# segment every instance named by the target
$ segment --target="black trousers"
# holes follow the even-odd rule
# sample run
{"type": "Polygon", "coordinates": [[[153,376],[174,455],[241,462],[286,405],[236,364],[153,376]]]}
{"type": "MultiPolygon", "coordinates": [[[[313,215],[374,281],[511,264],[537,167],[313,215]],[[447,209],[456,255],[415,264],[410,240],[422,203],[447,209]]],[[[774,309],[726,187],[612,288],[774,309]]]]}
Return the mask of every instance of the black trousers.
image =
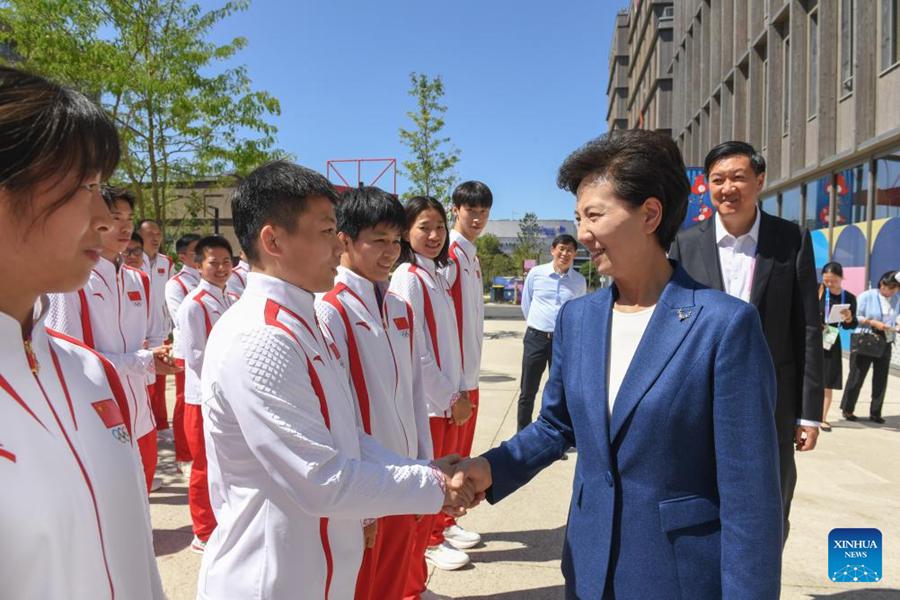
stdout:
{"type": "Polygon", "coordinates": [[[853,413],[864,381],[870,367],[873,366],[872,396],[869,414],[873,417],[881,417],[882,408],[886,391],[893,344],[888,344],[883,354],[880,358],[865,356],[852,352],[849,359],[849,372],[841,403],[842,412],[853,413]]]}
{"type": "Polygon", "coordinates": [[[783,511],[783,541],[786,542],[790,529],[790,523],[789,519],[793,496],[795,491],[797,480],[797,472],[794,453],[795,452],[794,443],[779,443],[780,481],[783,511]]]}
{"type": "Polygon", "coordinates": [[[517,426],[519,431],[528,426],[533,420],[534,400],[540,385],[541,378],[545,369],[552,363],[552,334],[528,327],[525,333],[523,343],[524,347],[518,404],[517,426]]]}

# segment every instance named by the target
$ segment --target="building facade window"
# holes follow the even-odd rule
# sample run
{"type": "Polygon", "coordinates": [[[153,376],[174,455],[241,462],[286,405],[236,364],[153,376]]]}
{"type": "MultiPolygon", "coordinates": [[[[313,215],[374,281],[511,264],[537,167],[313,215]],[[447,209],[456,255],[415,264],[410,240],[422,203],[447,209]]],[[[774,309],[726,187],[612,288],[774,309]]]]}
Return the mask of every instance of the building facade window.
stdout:
{"type": "Polygon", "coordinates": [[[804,213],[804,225],[807,229],[812,230],[827,229],[829,225],[828,213],[829,205],[829,194],[833,176],[829,175],[806,183],[806,199],[804,213]]]}
{"type": "Polygon", "coordinates": [[[881,0],[881,69],[885,70],[900,62],[900,0],[881,0]]]}
{"type": "Polygon", "coordinates": [[[853,91],[854,63],[855,47],[854,24],[855,0],[841,0],[840,9],[840,58],[841,80],[841,94],[846,94],[853,91]]]}
{"type": "Polygon", "coordinates": [[[790,36],[785,36],[783,44],[782,67],[782,134],[786,136],[789,132],[790,126],[791,92],[791,67],[790,44],[790,36]]]}
{"type": "Polygon", "coordinates": [[[778,199],[777,195],[771,195],[764,197],[761,201],[760,206],[765,213],[775,216],[779,216],[778,203],[778,199]]]}
{"type": "Polygon", "coordinates": [[[801,188],[798,186],[782,193],[781,198],[781,217],[802,226],[801,219],[801,188]]]}
{"type": "Polygon", "coordinates": [[[836,173],[834,183],[836,191],[836,198],[834,226],[866,222],[867,216],[869,167],[867,162],[847,169],[842,170],[836,173]]]}
{"type": "Polygon", "coordinates": [[[873,219],[896,218],[900,217],[900,148],[890,155],[878,159],[876,166],[876,192],[873,219]]]}
{"type": "MultiPolygon", "coordinates": [[[[764,108],[767,104],[769,96],[769,66],[768,59],[763,61],[762,68],[763,72],[762,77],[762,100],[761,104],[764,108]]],[[[767,148],[768,136],[768,111],[763,109],[761,114],[762,124],[762,138],[761,147],[764,152],[767,148]]]]}
{"type": "Polygon", "coordinates": [[[809,12],[807,38],[808,42],[807,55],[807,113],[810,118],[816,116],[818,109],[818,60],[819,50],[818,25],[819,11],[817,6],[809,12]]]}

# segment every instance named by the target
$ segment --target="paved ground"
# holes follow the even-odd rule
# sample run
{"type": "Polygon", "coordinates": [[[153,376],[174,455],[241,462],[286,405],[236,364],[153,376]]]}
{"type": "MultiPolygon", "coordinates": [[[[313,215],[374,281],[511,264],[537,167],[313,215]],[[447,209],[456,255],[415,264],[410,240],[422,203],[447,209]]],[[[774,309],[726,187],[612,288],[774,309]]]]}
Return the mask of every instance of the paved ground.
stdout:
{"type": "MultiPolygon", "coordinates": [[[[835,431],[821,434],[819,447],[813,453],[798,455],[799,483],[794,503],[791,535],[784,552],[783,598],[790,600],[825,598],[838,600],[900,598],[900,468],[900,378],[892,376],[884,409],[887,425],[871,426],[868,422],[846,423],[834,408],[829,416],[835,431]],[[876,527],[884,535],[884,580],[878,584],[834,584],[827,580],[827,534],[835,527],[876,527]]],[[[465,526],[482,533],[484,544],[470,552],[474,564],[455,572],[432,571],[430,589],[455,598],[517,600],[555,600],[563,597],[560,557],[576,454],[569,459],[552,465],[527,486],[498,505],[480,507],[462,520],[465,526]]],[[[487,320],[481,391],[481,411],[474,449],[479,453],[512,435],[515,430],[515,409],[524,322],[515,320],[487,320]]],[[[158,560],[166,591],[172,600],[193,599],[200,557],[187,549],[192,536],[186,502],[186,483],[174,469],[171,443],[162,441],[160,455],[165,487],[151,495],[151,509],[158,560]]],[[[867,414],[867,402],[862,402],[856,413],[867,414]]],[[[869,388],[866,384],[861,399],[868,398],[869,388]]]]}

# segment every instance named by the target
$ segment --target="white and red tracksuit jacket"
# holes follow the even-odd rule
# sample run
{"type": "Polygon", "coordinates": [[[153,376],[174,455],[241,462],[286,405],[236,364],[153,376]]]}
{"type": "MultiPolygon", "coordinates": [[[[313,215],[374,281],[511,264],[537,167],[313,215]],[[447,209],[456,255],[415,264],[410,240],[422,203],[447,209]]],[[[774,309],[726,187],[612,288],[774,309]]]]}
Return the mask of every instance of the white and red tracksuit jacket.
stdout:
{"type": "Polygon", "coordinates": [[[184,299],[178,311],[176,321],[179,333],[176,354],[184,359],[185,377],[185,404],[201,405],[200,378],[206,345],[213,326],[233,302],[233,297],[202,278],[199,283],[184,299]]]}
{"type": "Polygon", "coordinates": [[[153,550],[145,483],[133,436],[128,435],[128,404],[113,365],[80,342],[44,328],[47,299],[39,300],[28,353],[19,322],[0,312],[0,520],[0,596],[11,599],[54,598],[89,600],[113,598],[164,599],[153,550]]]}
{"type": "Polygon", "coordinates": [[[80,341],[99,352],[115,366],[128,400],[133,435],[138,439],[155,430],[156,426],[147,391],[148,376],[156,376],[153,353],[146,348],[147,330],[149,319],[149,279],[142,271],[123,265],[118,268],[109,260],[101,258],[93,269],[86,285],[77,292],[49,295],[50,303],[47,326],[80,341]]]}
{"type": "Polygon", "coordinates": [[[248,263],[243,260],[240,260],[238,265],[233,267],[230,278],[227,283],[226,290],[239,298],[243,293],[246,286],[246,279],[247,275],[250,271],[250,267],[248,263]]]}
{"type": "Polygon", "coordinates": [[[165,288],[165,292],[166,304],[173,323],[173,355],[178,358],[183,358],[178,353],[178,344],[177,339],[179,334],[177,322],[177,316],[178,310],[185,297],[200,283],[200,276],[198,270],[187,265],[183,265],[180,271],[167,282],[165,288]]]}
{"type": "Polygon", "coordinates": [[[172,329],[172,322],[166,302],[165,288],[167,283],[174,273],[174,263],[169,257],[159,252],[153,260],[145,253],[143,259],[143,270],[150,280],[150,298],[151,302],[150,319],[148,329],[148,343],[151,348],[161,346],[167,339],[172,329]]]}
{"type": "Polygon", "coordinates": [[[433,455],[427,408],[421,396],[414,394],[414,379],[419,379],[419,368],[413,369],[413,311],[401,297],[387,291],[387,284],[378,289],[383,298],[381,311],[376,298],[376,284],[343,267],[339,267],[334,290],[316,297],[316,311],[326,342],[334,343],[338,349],[339,363],[345,368],[352,392],[358,406],[364,430],[393,452],[411,458],[431,459],[433,455]]]}
{"type": "Polygon", "coordinates": [[[462,376],[461,353],[454,308],[449,285],[443,275],[436,271],[434,261],[416,253],[416,264],[404,263],[397,267],[391,278],[389,290],[404,299],[412,307],[414,326],[414,354],[418,357],[422,389],[427,402],[429,417],[448,417],[453,394],[467,389],[462,376]]]}
{"type": "Polygon", "coordinates": [[[343,370],[325,342],[316,324],[313,295],[280,279],[252,271],[243,296],[218,321],[208,342],[202,373],[202,404],[211,502],[218,526],[206,545],[198,581],[198,599],[242,598],[339,600],[352,599],[363,552],[363,518],[396,514],[433,514],[443,503],[441,480],[425,461],[414,461],[388,451],[359,428],[358,413],[343,370]]]}
{"type": "Polygon", "coordinates": [[[476,246],[456,230],[451,230],[449,252],[450,264],[441,270],[449,284],[454,305],[456,324],[461,343],[463,377],[466,390],[478,389],[484,330],[484,305],[482,271],[476,253],[476,246]]]}

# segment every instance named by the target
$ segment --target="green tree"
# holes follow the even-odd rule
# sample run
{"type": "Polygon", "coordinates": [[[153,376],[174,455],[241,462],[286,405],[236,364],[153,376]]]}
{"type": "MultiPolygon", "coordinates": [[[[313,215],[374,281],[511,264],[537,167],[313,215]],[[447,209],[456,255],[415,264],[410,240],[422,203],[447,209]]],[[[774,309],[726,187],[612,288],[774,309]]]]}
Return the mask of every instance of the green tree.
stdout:
{"type": "Polygon", "coordinates": [[[276,129],[266,118],[280,113],[279,101],[264,91],[254,91],[244,66],[224,67],[247,43],[239,36],[222,45],[207,40],[212,29],[224,19],[250,6],[247,0],[228,1],[220,8],[207,11],[187,0],[9,0],[0,9],[0,40],[14,47],[14,60],[21,66],[76,87],[98,100],[115,120],[123,143],[123,154],[116,180],[132,189],[138,199],[137,216],[157,218],[164,223],[171,217],[184,218],[188,215],[169,215],[167,209],[174,199],[173,188],[188,188],[197,177],[218,177],[225,173],[243,173],[281,153],[274,149],[276,129]]]}
{"type": "Polygon", "coordinates": [[[511,276],[518,275],[522,269],[517,269],[513,259],[501,251],[499,239],[494,234],[484,234],[476,240],[477,253],[481,266],[485,292],[489,292],[495,276],[511,276]]]}
{"type": "Polygon", "coordinates": [[[411,186],[404,195],[405,198],[418,195],[432,196],[448,206],[450,202],[449,195],[457,179],[454,168],[459,159],[460,151],[451,145],[450,137],[443,137],[441,132],[445,124],[444,117],[447,107],[441,104],[441,100],[444,95],[444,86],[440,75],[430,79],[428,75],[412,72],[410,76],[411,87],[408,94],[416,99],[416,110],[407,112],[415,127],[409,129],[399,128],[400,142],[409,148],[411,159],[402,161],[402,171],[409,179],[411,186]]]}
{"type": "Polygon", "coordinates": [[[543,235],[536,214],[531,212],[526,212],[519,222],[519,231],[517,234],[517,242],[512,253],[512,257],[520,273],[523,268],[523,262],[528,259],[540,260],[543,243],[543,235]]]}

